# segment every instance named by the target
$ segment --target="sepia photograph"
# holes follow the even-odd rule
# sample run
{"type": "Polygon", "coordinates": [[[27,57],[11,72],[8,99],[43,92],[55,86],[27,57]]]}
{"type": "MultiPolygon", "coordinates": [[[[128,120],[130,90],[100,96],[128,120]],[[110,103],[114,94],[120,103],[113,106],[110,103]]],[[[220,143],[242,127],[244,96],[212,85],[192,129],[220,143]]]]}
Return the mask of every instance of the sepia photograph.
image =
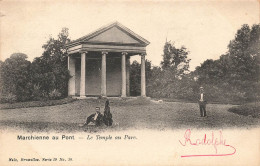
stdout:
{"type": "Polygon", "coordinates": [[[76,0],[53,1],[47,0],[0,0],[0,161],[0,166],[27,165],[49,165],[54,166],[73,165],[77,166],[102,165],[116,166],[133,165],[206,166],[247,165],[260,166],[260,4],[259,0],[191,0],[187,1],[173,0],[158,1],[146,0],[110,0],[106,1],[76,0]]]}

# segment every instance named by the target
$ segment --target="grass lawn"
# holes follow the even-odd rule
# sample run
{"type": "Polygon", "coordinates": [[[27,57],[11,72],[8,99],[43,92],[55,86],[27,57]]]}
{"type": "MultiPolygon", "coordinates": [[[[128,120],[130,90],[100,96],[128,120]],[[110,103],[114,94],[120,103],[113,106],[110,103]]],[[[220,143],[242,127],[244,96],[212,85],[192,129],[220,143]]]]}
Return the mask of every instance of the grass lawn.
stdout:
{"type": "Polygon", "coordinates": [[[31,132],[43,131],[74,132],[78,131],[95,132],[105,130],[145,129],[167,130],[170,129],[195,128],[232,128],[236,127],[249,128],[259,126],[260,122],[259,118],[255,118],[236,114],[226,111],[234,105],[210,104],[207,105],[207,113],[208,117],[204,118],[200,117],[198,104],[194,103],[168,102],[158,103],[159,102],[148,101],[144,99],[140,100],[133,99],[125,100],[111,99],[111,112],[113,115],[114,125],[110,127],[103,126],[99,127],[87,126],[89,127],[80,127],[79,125],[85,122],[87,116],[95,112],[95,107],[100,106],[103,113],[105,101],[101,99],[99,100],[92,100],[89,99],[85,100],[78,100],[71,103],[60,105],[42,107],[38,107],[14,109],[4,109],[0,110],[0,129],[11,129],[23,130],[31,132]]]}

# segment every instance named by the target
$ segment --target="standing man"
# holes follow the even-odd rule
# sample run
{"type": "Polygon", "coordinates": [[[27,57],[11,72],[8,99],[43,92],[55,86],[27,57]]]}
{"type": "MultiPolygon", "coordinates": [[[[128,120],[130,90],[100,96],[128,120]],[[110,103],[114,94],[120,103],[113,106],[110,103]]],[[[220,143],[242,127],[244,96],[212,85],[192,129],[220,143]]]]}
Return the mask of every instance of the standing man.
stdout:
{"type": "Polygon", "coordinates": [[[203,87],[200,87],[199,101],[197,102],[199,102],[200,112],[200,116],[202,117],[206,117],[206,106],[207,102],[206,99],[206,95],[205,95],[203,87]]]}

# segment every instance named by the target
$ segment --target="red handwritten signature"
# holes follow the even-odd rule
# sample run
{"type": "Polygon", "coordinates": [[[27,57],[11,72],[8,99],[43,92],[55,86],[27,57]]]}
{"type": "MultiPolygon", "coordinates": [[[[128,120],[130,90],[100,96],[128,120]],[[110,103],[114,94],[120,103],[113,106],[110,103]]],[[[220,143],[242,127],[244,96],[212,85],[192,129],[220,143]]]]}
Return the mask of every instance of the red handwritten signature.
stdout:
{"type": "Polygon", "coordinates": [[[234,155],[236,152],[236,148],[230,145],[227,145],[225,139],[223,139],[222,131],[219,131],[219,137],[216,137],[216,139],[213,131],[210,137],[209,136],[208,138],[206,133],[201,139],[194,139],[194,141],[191,140],[191,130],[189,129],[187,129],[184,135],[185,140],[184,141],[184,142],[179,141],[182,146],[192,145],[193,146],[205,145],[214,146],[215,150],[215,154],[211,154],[189,155],[183,155],[180,157],[194,157],[211,156],[225,156],[234,155]],[[233,152],[231,153],[221,154],[223,153],[218,153],[218,146],[224,146],[233,149],[233,152]]]}

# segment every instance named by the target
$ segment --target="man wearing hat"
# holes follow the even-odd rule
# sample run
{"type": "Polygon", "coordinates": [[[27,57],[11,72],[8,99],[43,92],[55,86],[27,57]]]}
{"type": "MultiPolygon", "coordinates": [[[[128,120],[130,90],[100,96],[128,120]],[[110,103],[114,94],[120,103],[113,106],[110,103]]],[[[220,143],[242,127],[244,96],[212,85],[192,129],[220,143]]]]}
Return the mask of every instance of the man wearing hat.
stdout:
{"type": "Polygon", "coordinates": [[[206,95],[205,95],[203,87],[200,87],[200,92],[199,97],[198,101],[199,99],[198,103],[199,101],[200,113],[201,118],[202,117],[206,117],[206,106],[207,102],[206,99],[206,95]]]}

